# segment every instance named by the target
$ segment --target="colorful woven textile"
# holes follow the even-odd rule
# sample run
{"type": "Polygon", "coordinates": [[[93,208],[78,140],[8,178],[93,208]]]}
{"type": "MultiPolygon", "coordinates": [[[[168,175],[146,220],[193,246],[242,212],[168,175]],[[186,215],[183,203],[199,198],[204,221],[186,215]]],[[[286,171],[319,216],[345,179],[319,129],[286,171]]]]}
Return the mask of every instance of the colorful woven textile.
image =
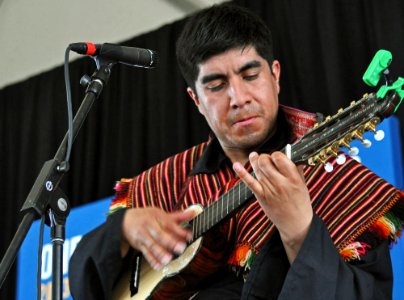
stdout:
{"type": "MultiPolygon", "coordinates": [[[[345,260],[357,259],[384,240],[396,241],[400,235],[404,222],[404,194],[349,157],[346,163],[341,166],[330,160],[334,167],[334,171],[327,174],[322,165],[305,168],[305,175],[315,213],[324,221],[337,248],[345,260]]],[[[178,207],[182,209],[197,203],[208,206],[224,193],[237,184],[238,180],[229,166],[225,165],[217,172],[211,174],[205,173],[188,176],[195,164],[201,156],[208,143],[206,142],[171,157],[132,179],[124,179],[116,184],[116,196],[111,205],[111,213],[118,208],[155,206],[171,212],[178,207]]],[[[253,201],[247,206],[238,211],[229,222],[227,237],[235,246],[228,263],[237,268],[249,269],[254,258],[275,227],[262,211],[257,201],[253,201]]],[[[315,116],[292,108],[282,107],[288,121],[293,127],[294,139],[301,137],[314,124],[315,116]]]]}

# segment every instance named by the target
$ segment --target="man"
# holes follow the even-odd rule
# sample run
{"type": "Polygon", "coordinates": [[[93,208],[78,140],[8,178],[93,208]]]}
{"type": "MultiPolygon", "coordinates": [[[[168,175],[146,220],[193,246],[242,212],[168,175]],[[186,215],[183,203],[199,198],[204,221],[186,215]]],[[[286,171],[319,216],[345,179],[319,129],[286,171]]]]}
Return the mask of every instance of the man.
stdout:
{"type": "MultiPolygon", "coordinates": [[[[195,203],[207,207],[241,181],[254,193],[256,199],[229,215],[230,219],[213,227],[213,241],[207,244],[219,254],[210,254],[215,258],[221,257],[225,260],[195,286],[196,299],[385,299],[391,298],[392,275],[388,243],[402,227],[402,219],[397,219],[397,226],[389,232],[390,237],[379,235],[374,220],[385,217],[387,211],[396,217],[397,206],[403,203],[403,194],[384,182],[362,166],[351,160],[328,175],[321,167],[307,168],[297,167],[280,149],[297,139],[315,123],[315,115],[280,106],[278,102],[280,63],[273,58],[271,35],[264,23],[247,11],[227,3],[201,11],[190,18],[177,43],[177,58],[188,87],[187,91],[213,132],[208,142],[196,146],[172,157],[130,180],[123,180],[116,186],[117,196],[111,208],[112,213],[107,222],[83,238],[72,258],[70,273],[71,292],[75,299],[108,299],[122,268],[133,253],[140,252],[153,269],[159,270],[184,251],[188,241],[193,240],[195,231],[182,226],[195,218],[195,212],[184,209],[195,203]],[[362,212],[363,203],[377,203],[382,209],[376,212],[369,208],[362,212]],[[353,221],[359,216],[360,222],[353,221]]],[[[208,262],[203,266],[208,269],[208,262]]]]}

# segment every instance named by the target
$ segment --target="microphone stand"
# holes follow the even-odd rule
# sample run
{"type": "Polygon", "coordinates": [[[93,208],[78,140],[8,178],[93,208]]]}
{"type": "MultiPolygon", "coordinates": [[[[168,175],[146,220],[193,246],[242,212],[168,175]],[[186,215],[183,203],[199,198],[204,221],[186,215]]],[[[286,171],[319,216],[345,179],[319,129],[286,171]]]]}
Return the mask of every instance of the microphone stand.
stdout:
{"type": "MultiPolygon", "coordinates": [[[[7,275],[28,232],[35,218],[41,218],[45,211],[48,211],[49,215],[47,219],[47,224],[51,226],[51,236],[53,247],[52,289],[52,299],[62,299],[62,284],[63,266],[62,262],[63,254],[63,245],[65,237],[65,224],[67,216],[70,210],[70,205],[67,198],[58,186],[64,174],[68,172],[69,168],[68,162],[63,161],[66,154],[68,133],[67,132],[62,142],[53,159],[45,162],[21,210],[24,214],[23,218],[0,264],[0,288],[1,288],[7,275]]],[[[87,85],[85,96],[73,120],[73,142],[76,137],[82,125],[94,102],[98,98],[109,79],[112,67],[116,62],[105,61],[101,63],[95,57],[98,68],[91,77],[87,76],[84,84],[87,85]]]]}

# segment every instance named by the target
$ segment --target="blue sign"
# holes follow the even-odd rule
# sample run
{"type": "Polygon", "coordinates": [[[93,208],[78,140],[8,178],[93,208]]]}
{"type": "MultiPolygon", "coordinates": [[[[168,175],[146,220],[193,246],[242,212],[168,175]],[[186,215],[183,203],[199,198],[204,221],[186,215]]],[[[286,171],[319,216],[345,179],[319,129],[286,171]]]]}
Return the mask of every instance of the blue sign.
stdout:
{"type": "MultiPolygon", "coordinates": [[[[76,208],[72,209],[66,223],[66,238],[63,247],[63,291],[62,293],[63,299],[72,299],[70,295],[68,273],[68,264],[70,258],[82,236],[87,232],[96,227],[105,221],[109,206],[112,197],[92,203],[76,208]]],[[[35,221],[27,235],[19,253],[17,269],[17,300],[36,299],[36,281],[38,260],[37,258],[40,221],[35,221]]],[[[52,244],[50,238],[50,230],[48,226],[45,226],[42,253],[41,284],[41,300],[52,300],[52,244]]]]}
{"type": "MultiPolygon", "coordinates": [[[[399,189],[404,190],[404,168],[402,151],[400,139],[399,119],[393,116],[384,120],[377,128],[385,133],[385,137],[382,141],[378,142],[374,139],[373,133],[369,132],[364,134],[363,138],[373,143],[370,148],[366,148],[358,140],[351,143],[351,147],[357,147],[359,152],[354,158],[361,162],[375,173],[399,189]]],[[[391,253],[393,268],[394,283],[393,290],[393,299],[404,299],[404,240],[402,237],[398,243],[393,246],[391,253]]]]}

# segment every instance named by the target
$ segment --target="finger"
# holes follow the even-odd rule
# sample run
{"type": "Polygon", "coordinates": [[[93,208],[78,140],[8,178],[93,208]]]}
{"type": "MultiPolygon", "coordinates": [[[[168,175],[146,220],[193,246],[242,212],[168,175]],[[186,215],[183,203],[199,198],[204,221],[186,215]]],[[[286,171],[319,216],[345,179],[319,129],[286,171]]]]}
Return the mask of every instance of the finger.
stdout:
{"type": "Polygon", "coordinates": [[[185,223],[192,219],[195,214],[191,211],[183,211],[179,212],[172,213],[167,215],[167,218],[163,218],[159,220],[157,220],[161,228],[169,232],[177,239],[190,241],[192,238],[192,231],[185,227],[185,223]]]}
{"type": "Polygon", "coordinates": [[[183,211],[179,211],[171,213],[171,216],[173,219],[177,224],[181,224],[185,222],[187,222],[194,218],[197,214],[197,212],[193,209],[187,209],[183,211]]]}
{"type": "Polygon", "coordinates": [[[302,180],[305,182],[306,178],[305,180],[304,171],[304,165],[298,165],[297,168],[302,180]]]}
{"type": "Polygon", "coordinates": [[[282,175],[278,171],[274,164],[273,164],[271,156],[268,154],[261,154],[255,159],[257,160],[252,162],[254,171],[256,172],[258,180],[262,188],[264,193],[275,194],[276,189],[274,183],[284,179],[282,175]]]}
{"type": "Polygon", "coordinates": [[[157,226],[151,226],[147,229],[149,234],[153,239],[155,243],[164,248],[165,251],[170,253],[177,254],[177,255],[182,254],[186,247],[186,243],[187,231],[183,229],[178,225],[174,223],[171,223],[171,226],[164,226],[164,224],[156,221],[157,226]],[[186,232],[182,236],[176,233],[178,232],[186,232]]]}
{"type": "Polygon", "coordinates": [[[279,173],[286,177],[290,177],[292,175],[296,174],[296,166],[284,153],[277,151],[278,152],[273,152],[271,155],[271,159],[273,164],[279,173]]]}
{"type": "Polygon", "coordinates": [[[139,249],[142,253],[144,257],[152,268],[156,270],[157,270],[161,269],[162,265],[161,264],[154,256],[149,249],[145,248],[141,248],[143,249],[139,249]]]}
{"type": "Polygon", "coordinates": [[[154,238],[145,227],[143,227],[137,231],[135,235],[129,240],[129,243],[136,249],[142,252],[150,264],[155,269],[164,265],[168,263],[174,257],[171,253],[161,245],[154,238]]]}
{"type": "Polygon", "coordinates": [[[273,174],[276,170],[272,162],[270,155],[266,154],[263,154],[259,155],[255,152],[252,152],[249,156],[250,161],[257,178],[259,182],[264,179],[270,179],[273,174]]]}
{"type": "Polygon", "coordinates": [[[145,243],[140,249],[146,259],[149,263],[152,268],[158,270],[160,269],[171,261],[173,257],[170,253],[166,252],[156,244],[150,246],[145,243]]]}
{"type": "Polygon", "coordinates": [[[248,187],[256,196],[262,195],[263,191],[258,181],[248,172],[246,170],[238,161],[233,164],[233,168],[236,173],[239,177],[248,187]]]}

